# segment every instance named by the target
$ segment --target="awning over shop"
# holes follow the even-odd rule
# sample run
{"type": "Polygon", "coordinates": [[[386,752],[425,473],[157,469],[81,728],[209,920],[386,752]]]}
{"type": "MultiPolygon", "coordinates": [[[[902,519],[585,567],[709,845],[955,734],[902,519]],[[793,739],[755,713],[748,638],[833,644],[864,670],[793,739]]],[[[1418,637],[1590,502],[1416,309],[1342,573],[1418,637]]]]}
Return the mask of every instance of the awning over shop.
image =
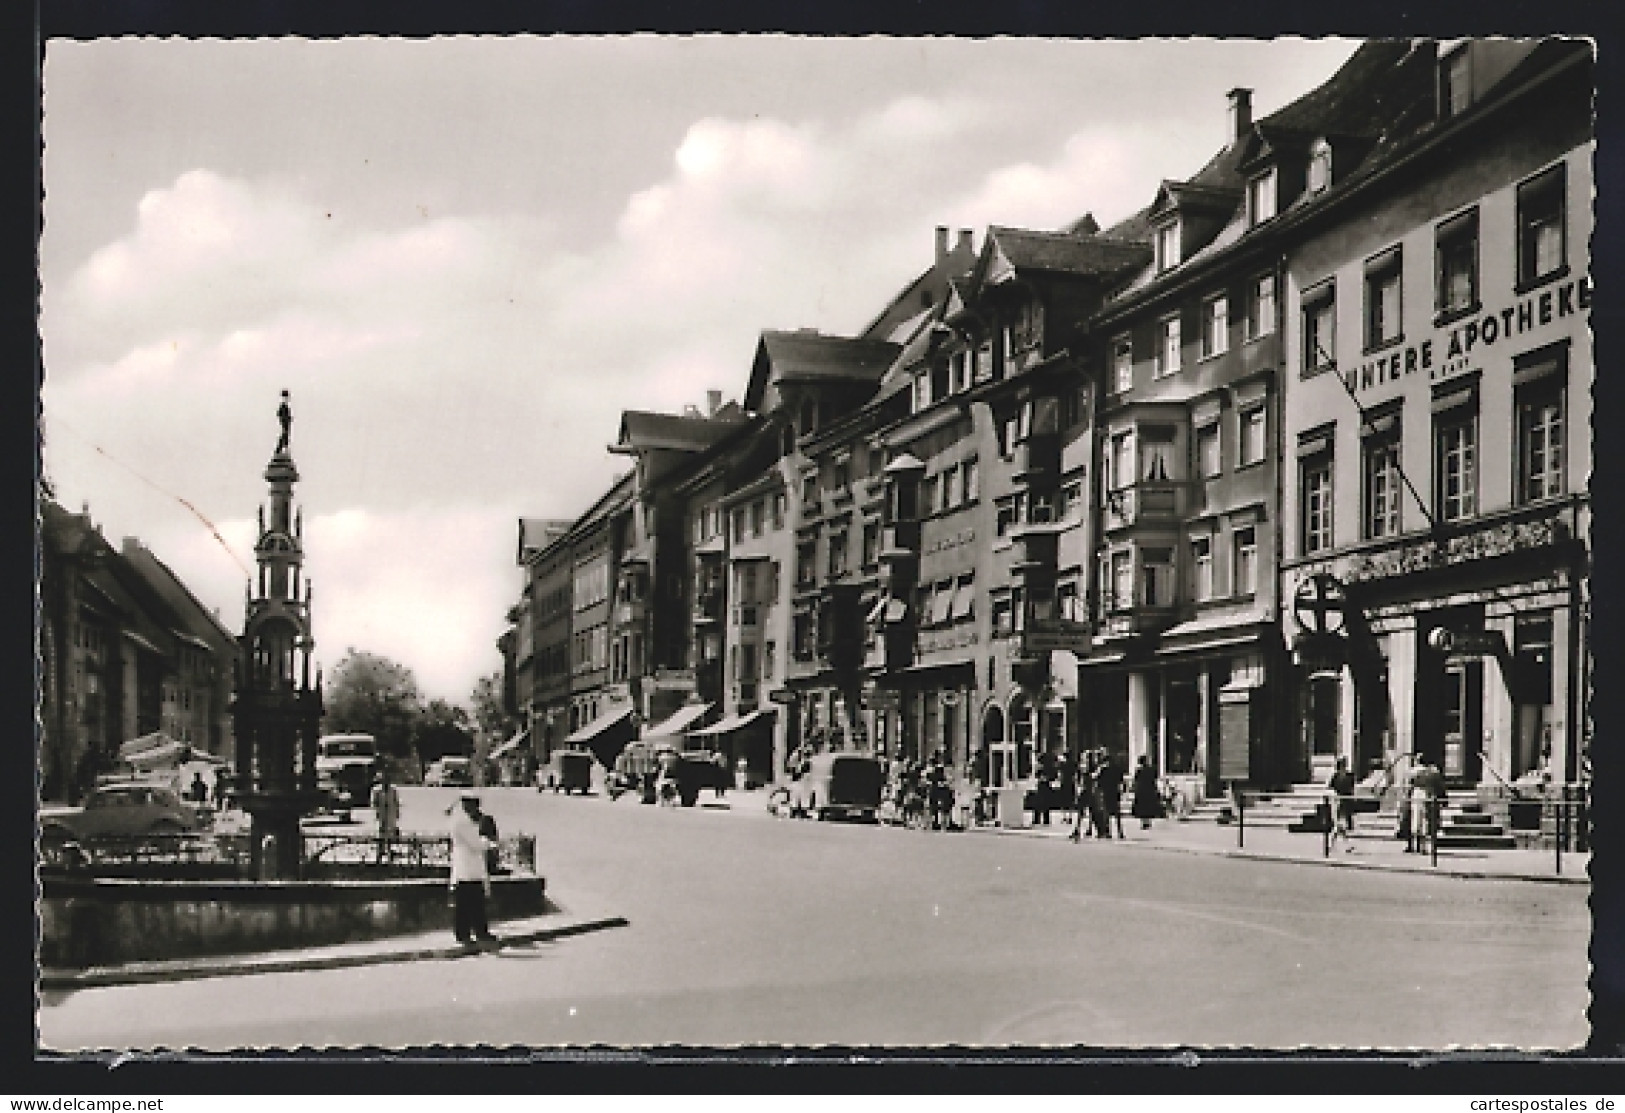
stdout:
{"type": "Polygon", "coordinates": [[[1255,613],[1241,616],[1212,616],[1191,620],[1172,627],[1162,633],[1157,651],[1161,655],[1222,648],[1251,643],[1259,638],[1261,622],[1255,613]]]}
{"type": "Polygon", "coordinates": [[[126,630],[123,635],[130,641],[139,647],[155,654],[161,654],[161,650],[152,641],[132,630],[126,630]]]}
{"type": "Polygon", "coordinates": [[[755,709],[742,716],[730,716],[709,727],[691,732],[689,737],[718,737],[736,732],[751,725],[764,716],[774,714],[776,709],[755,709]]]}
{"type": "Polygon", "coordinates": [[[191,748],[170,738],[162,732],[154,732],[129,741],[120,746],[119,755],[120,760],[140,770],[149,770],[178,767],[191,748]]]}
{"type": "Polygon", "coordinates": [[[612,763],[617,753],[635,737],[634,707],[628,706],[600,716],[571,734],[564,741],[565,746],[571,748],[586,748],[592,751],[599,762],[607,767],[612,763]]]}
{"type": "Polygon", "coordinates": [[[611,732],[620,724],[629,722],[635,710],[629,706],[618,710],[609,712],[600,716],[566,737],[565,742],[567,746],[581,746],[590,744],[600,737],[611,732]]]}
{"type": "Polygon", "coordinates": [[[653,741],[664,738],[676,738],[687,732],[689,727],[711,710],[714,704],[707,702],[696,704],[686,704],[644,734],[644,741],[653,741]]]}
{"type": "Polygon", "coordinates": [[[490,759],[498,759],[514,753],[528,737],[528,730],[521,730],[512,737],[495,748],[486,756],[490,759]]]}
{"type": "Polygon", "coordinates": [[[934,672],[965,669],[974,670],[974,659],[967,657],[949,659],[917,663],[898,670],[898,674],[916,675],[934,672]]]}

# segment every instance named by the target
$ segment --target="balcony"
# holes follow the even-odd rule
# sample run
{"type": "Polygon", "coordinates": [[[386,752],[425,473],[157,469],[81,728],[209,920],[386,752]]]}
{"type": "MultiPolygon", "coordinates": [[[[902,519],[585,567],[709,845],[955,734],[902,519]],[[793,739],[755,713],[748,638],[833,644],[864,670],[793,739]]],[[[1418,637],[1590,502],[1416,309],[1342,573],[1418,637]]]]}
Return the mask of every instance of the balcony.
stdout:
{"type": "Polygon", "coordinates": [[[1011,568],[1013,572],[1024,575],[1035,569],[1042,568],[1054,569],[1057,565],[1058,531],[1051,527],[1040,527],[1030,526],[1013,529],[1014,550],[1011,568]]]}
{"type": "Polygon", "coordinates": [[[1041,476],[1052,476],[1060,474],[1061,442],[1058,434],[1032,434],[1024,441],[1015,445],[1012,454],[1012,477],[1018,482],[1030,483],[1041,476]]]}
{"type": "Polygon", "coordinates": [[[817,626],[819,663],[832,671],[851,671],[860,668],[865,658],[865,627],[861,610],[861,593],[857,585],[834,584],[825,586],[817,626]]]}
{"type": "Polygon", "coordinates": [[[1172,604],[1164,606],[1141,605],[1118,608],[1114,606],[1109,610],[1100,623],[1097,635],[1104,639],[1125,638],[1160,632],[1175,623],[1178,617],[1178,608],[1172,604]]]}
{"type": "Polygon", "coordinates": [[[693,622],[695,626],[715,624],[720,621],[724,608],[724,593],[720,587],[710,587],[697,594],[693,611],[693,622]]]}
{"type": "Polygon", "coordinates": [[[1187,492],[1188,484],[1181,482],[1143,482],[1108,491],[1104,507],[1105,530],[1120,530],[1143,524],[1174,524],[1179,522],[1186,512],[1188,500],[1187,492]]]}

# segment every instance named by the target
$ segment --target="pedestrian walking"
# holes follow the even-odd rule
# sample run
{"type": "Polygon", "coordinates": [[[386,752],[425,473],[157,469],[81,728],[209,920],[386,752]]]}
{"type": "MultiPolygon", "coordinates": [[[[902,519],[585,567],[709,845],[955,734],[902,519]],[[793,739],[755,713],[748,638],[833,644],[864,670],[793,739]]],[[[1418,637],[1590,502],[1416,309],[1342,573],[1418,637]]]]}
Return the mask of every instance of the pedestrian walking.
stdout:
{"type": "Polygon", "coordinates": [[[1337,757],[1335,769],[1328,781],[1328,788],[1332,795],[1331,810],[1332,828],[1330,841],[1334,846],[1339,838],[1343,839],[1346,852],[1352,852],[1354,848],[1351,836],[1354,823],[1353,796],[1356,781],[1345,757],[1337,757]]]}
{"type": "Polygon", "coordinates": [[[1447,795],[1443,774],[1423,756],[1419,754],[1411,777],[1410,798],[1410,837],[1407,842],[1407,852],[1423,853],[1437,833],[1438,804],[1447,795]]]}
{"type": "Polygon", "coordinates": [[[1055,763],[1053,755],[1047,752],[1040,755],[1034,793],[1033,809],[1034,825],[1049,825],[1051,821],[1052,799],[1055,789],[1055,763]]]}
{"type": "Polygon", "coordinates": [[[1151,829],[1153,819],[1161,817],[1162,811],[1157,773],[1151,766],[1147,755],[1141,754],[1133,776],[1131,813],[1140,820],[1141,829],[1151,829]]]}
{"type": "Polygon", "coordinates": [[[454,901],[454,932],[459,942],[466,946],[495,940],[488,926],[486,903],[490,888],[487,858],[488,842],[479,830],[480,802],[477,794],[467,793],[451,810],[450,833],[452,846],[451,883],[454,901]]]}
{"type": "Polygon", "coordinates": [[[1097,791],[1103,816],[1102,823],[1103,837],[1111,838],[1109,824],[1115,824],[1117,839],[1123,839],[1124,835],[1121,819],[1121,800],[1124,776],[1123,771],[1108,751],[1101,749],[1099,753],[1098,769],[1096,775],[1097,791]]]}
{"type": "Polygon", "coordinates": [[[392,841],[398,836],[400,804],[398,795],[386,771],[378,776],[374,783],[369,801],[374,817],[378,842],[378,858],[381,862],[392,854],[392,841]]]}
{"type": "Polygon", "coordinates": [[[1094,828],[1096,758],[1096,752],[1091,750],[1080,754],[1076,779],[1075,818],[1072,832],[1069,837],[1074,842],[1079,842],[1084,825],[1088,821],[1092,832],[1094,828]]]}

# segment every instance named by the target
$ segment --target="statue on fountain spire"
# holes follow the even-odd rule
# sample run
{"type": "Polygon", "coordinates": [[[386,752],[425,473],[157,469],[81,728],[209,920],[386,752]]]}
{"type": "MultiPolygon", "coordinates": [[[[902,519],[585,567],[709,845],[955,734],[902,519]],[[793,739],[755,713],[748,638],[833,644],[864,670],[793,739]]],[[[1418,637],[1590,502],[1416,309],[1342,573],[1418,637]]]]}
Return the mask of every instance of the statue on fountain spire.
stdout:
{"type": "Polygon", "coordinates": [[[277,415],[281,428],[280,436],[273,454],[280,455],[288,452],[292,418],[289,390],[281,390],[281,402],[277,411],[277,415]]]}

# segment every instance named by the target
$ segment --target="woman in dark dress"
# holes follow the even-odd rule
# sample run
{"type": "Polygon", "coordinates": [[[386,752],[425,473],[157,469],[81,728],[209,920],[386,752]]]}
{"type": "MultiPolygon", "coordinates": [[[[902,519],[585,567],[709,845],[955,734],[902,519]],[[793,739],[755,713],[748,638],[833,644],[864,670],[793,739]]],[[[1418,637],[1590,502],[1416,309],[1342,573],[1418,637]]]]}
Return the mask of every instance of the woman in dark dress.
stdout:
{"type": "Polygon", "coordinates": [[[1156,771],[1150,766],[1147,755],[1141,754],[1133,776],[1131,813],[1140,820],[1142,829],[1150,829],[1153,819],[1161,816],[1161,805],[1156,771]]]}
{"type": "Polygon", "coordinates": [[[1111,838],[1110,824],[1115,823],[1117,836],[1120,840],[1123,836],[1120,810],[1123,781],[1122,771],[1110,754],[1103,750],[1101,754],[1099,771],[1096,780],[1103,815],[1100,837],[1111,838]]]}

